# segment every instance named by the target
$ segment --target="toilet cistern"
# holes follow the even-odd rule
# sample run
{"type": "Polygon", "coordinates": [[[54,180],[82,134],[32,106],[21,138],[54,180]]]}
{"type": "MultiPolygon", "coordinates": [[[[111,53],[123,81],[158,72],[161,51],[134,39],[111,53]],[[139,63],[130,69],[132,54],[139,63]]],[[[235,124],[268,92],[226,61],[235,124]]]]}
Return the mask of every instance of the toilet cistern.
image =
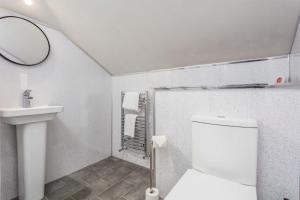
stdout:
{"type": "Polygon", "coordinates": [[[191,118],[191,131],[192,141],[191,139],[192,165],[193,169],[188,169],[164,200],[180,200],[184,199],[193,200],[203,199],[210,200],[257,200],[256,184],[257,174],[257,155],[258,133],[258,125],[255,119],[235,119],[215,117],[200,116],[196,115],[191,118]]]}
{"type": "Polygon", "coordinates": [[[31,100],[34,98],[30,96],[32,94],[30,94],[32,90],[28,89],[26,89],[23,93],[23,108],[30,108],[31,106],[31,100]]]}

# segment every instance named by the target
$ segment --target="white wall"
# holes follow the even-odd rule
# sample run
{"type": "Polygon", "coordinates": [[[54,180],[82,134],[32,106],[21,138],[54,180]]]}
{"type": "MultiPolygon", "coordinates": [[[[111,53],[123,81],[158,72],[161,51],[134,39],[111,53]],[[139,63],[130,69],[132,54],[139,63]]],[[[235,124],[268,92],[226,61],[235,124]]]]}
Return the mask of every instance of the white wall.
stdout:
{"type": "Polygon", "coordinates": [[[292,48],[290,61],[291,73],[291,79],[293,83],[300,83],[300,23],[299,23],[297,32],[295,36],[294,43],[292,48]]]}
{"type": "MultiPolygon", "coordinates": [[[[65,108],[64,112],[59,114],[56,119],[50,122],[48,127],[47,156],[47,167],[46,174],[48,182],[75,171],[81,168],[105,158],[111,155],[111,76],[72,43],[61,33],[51,29],[41,26],[48,36],[51,44],[51,53],[47,61],[40,65],[32,68],[20,67],[10,63],[0,58],[0,107],[16,107],[21,106],[20,74],[28,74],[28,80],[29,88],[33,90],[32,94],[34,98],[33,102],[33,106],[40,105],[63,105],[65,108]]],[[[16,141],[15,128],[0,122],[1,150],[1,187],[2,191],[1,196],[1,200],[7,200],[17,195],[17,172],[16,141]]],[[[0,15],[8,15],[6,11],[0,10],[0,15]]]]}
{"type": "MultiPolygon", "coordinates": [[[[185,93],[179,92],[180,102],[191,102],[189,109],[194,105],[200,108],[196,111],[200,113],[202,107],[207,108],[203,114],[225,114],[238,117],[249,116],[258,119],[261,124],[265,124],[264,128],[261,132],[258,188],[260,200],[271,199],[282,199],[282,194],[285,194],[292,199],[297,196],[296,188],[298,187],[296,170],[300,169],[295,165],[295,161],[299,160],[296,153],[300,151],[295,143],[298,137],[295,133],[300,132],[300,128],[291,117],[292,116],[295,120],[300,117],[300,113],[296,104],[300,101],[299,90],[295,89],[283,89],[279,90],[263,89],[251,90],[243,89],[241,90],[218,90],[213,92],[201,93],[193,102],[189,101],[191,97],[184,98],[185,93]],[[227,101],[222,101],[223,96],[227,98],[227,101]],[[202,102],[201,106],[196,102],[202,102]],[[210,98],[206,99],[206,94],[210,98]],[[279,124],[282,120],[284,124],[279,124]],[[201,101],[200,97],[205,99],[201,101]],[[213,104],[209,103],[211,99],[213,104]],[[292,144],[287,147],[290,142],[292,144]],[[288,173],[292,172],[292,176],[288,173]],[[230,102],[235,99],[238,100],[230,102]]],[[[121,106],[121,91],[140,91],[149,90],[153,96],[152,88],[157,87],[210,85],[210,86],[240,83],[260,83],[265,82],[273,84],[278,76],[288,77],[289,60],[286,58],[272,60],[239,64],[212,66],[203,66],[192,68],[167,71],[160,71],[128,75],[113,77],[113,155],[142,165],[149,166],[148,161],[142,160],[141,157],[129,152],[118,152],[120,145],[120,132],[121,122],[120,118],[121,106]]],[[[158,127],[157,130],[164,134],[168,134],[177,133],[176,138],[181,138],[180,142],[171,144],[172,148],[169,155],[162,157],[166,163],[158,163],[158,184],[164,196],[189,166],[191,166],[190,157],[189,133],[186,127],[189,126],[189,117],[192,112],[184,107],[179,105],[176,97],[171,98],[165,94],[167,101],[158,102],[161,109],[166,103],[165,108],[156,113],[158,127]],[[172,120],[176,122],[176,126],[172,128],[173,124],[172,120]],[[166,123],[166,118],[172,121],[166,123]],[[178,108],[181,112],[175,112],[178,108]],[[178,144],[182,142],[182,146],[178,144]]]]}

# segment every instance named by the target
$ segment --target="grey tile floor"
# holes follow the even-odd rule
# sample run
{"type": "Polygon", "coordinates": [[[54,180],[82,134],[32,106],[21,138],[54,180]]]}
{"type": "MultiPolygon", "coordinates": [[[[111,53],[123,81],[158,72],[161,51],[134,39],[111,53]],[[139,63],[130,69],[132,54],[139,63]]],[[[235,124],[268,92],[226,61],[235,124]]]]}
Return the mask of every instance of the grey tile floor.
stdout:
{"type": "Polygon", "coordinates": [[[45,188],[45,200],[145,200],[145,191],[149,184],[149,170],[128,162],[112,157],[110,157],[67,176],[47,184],[45,188]]]}

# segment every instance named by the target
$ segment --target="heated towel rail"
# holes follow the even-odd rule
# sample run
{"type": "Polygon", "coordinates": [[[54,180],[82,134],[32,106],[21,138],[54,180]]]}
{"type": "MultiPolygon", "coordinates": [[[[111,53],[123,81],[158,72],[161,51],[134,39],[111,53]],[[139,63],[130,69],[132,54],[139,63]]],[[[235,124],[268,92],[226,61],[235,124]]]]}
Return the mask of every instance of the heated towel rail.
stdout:
{"type": "Polygon", "coordinates": [[[148,92],[146,91],[147,92],[140,93],[139,100],[139,112],[132,111],[126,110],[122,107],[125,94],[125,92],[121,92],[121,148],[119,152],[126,150],[130,150],[135,152],[144,154],[143,159],[147,157],[149,157],[148,142],[148,113],[149,107],[148,109],[149,101],[148,92]],[[130,113],[137,114],[136,122],[135,127],[135,132],[134,137],[131,137],[124,134],[125,119],[125,115],[130,113]]]}

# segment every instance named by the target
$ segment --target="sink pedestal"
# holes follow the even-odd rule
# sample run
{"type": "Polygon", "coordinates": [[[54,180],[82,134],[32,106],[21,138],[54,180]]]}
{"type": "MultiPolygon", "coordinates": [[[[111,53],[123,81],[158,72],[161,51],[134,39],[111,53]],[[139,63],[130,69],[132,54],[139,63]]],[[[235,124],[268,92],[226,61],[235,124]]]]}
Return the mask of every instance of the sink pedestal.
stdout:
{"type": "Polygon", "coordinates": [[[63,106],[42,106],[44,107],[22,108],[12,108],[0,109],[0,117],[8,124],[17,126],[17,144],[18,156],[19,200],[39,200],[43,199],[44,195],[45,174],[46,154],[46,142],[47,122],[55,118],[57,114],[63,111],[63,106]]]}
{"type": "Polygon", "coordinates": [[[41,200],[44,196],[45,173],[46,151],[46,140],[47,122],[36,122],[38,123],[33,123],[17,125],[18,163],[19,189],[19,200],[41,200]]]}

